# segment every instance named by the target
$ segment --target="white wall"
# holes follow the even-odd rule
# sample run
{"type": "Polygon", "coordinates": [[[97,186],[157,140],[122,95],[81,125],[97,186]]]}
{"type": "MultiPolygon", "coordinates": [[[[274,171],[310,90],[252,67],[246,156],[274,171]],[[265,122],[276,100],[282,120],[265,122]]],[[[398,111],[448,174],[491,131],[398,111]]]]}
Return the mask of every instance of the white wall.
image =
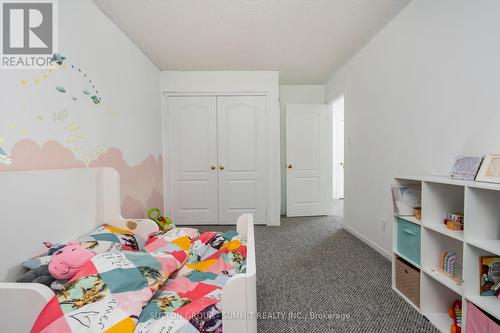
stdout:
{"type": "Polygon", "coordinates": [[[286,214],[286,167],[285,169],[286,161],[286,141],[285,143],[286,133],[285,110],[286,104],[325,104],[325,85],[280,85],[280,115],[281,137],[280,139],[281,153],[281,214],[286,214]]]}
{"type": "Polygon", "coordinates": [[[280,200],[281,196],[280,177],[280,159],[278,151],[280,147],[279,80],[279,72],[273,71],[161,71],[161,89],[164,94],[169,93],[198,93],[205,94],[228,93],[247,93],[252,92],[263,93],[267,95],[267,116],[266,121],[270,135],[266,138],[268,147],[275,153],[269,154],[273,157],[267,161],[268,169],[267,179],[268,181],[268,191],[270,198],[268,209],[268,225],[272,225],[276,226],[280,225],[280,200]]]}
{"type": "Polygon", "coordinates": [[[66,133],[55,128],[57,123],[52,120],[54,112],[65,110],[69,113],[68,118],[79,123],[82,133],[85,138],[82,142],[86,150],[103,145],[121,148],[126,158],[132,163],[139,163],[151,152],[160,153],[162,143],[158,139],[160,112],[160,97],[158,93],[160,80],[159,71],[152,63],[97,7],[91,0],[80,0],[76,1],[59,1],[59,52],[67,58],[65,67],[57,67],[50,73],[46,70],[1,70],[0,81],[1,95],[0,108],[9,112],[3,112],[0,124],[0,136],[4,138],[3,146],[9,149],[23,136],[19,132],[19,128],[25,128],[28,137],[40,143],[50,140],[56,140],[65,143],[66,133]],[[92,94],[92,85],[96,87],[106,106],[96,105],[81,92],[87,88],[92,94]],[[63,86],[67,92],[63,93],[56,91],[55,86],[63,86]],[[8,124],[15,125],[17,130],[12,130],[8,124]],[[41,121],[33,114],[43,116],[41,121]],[[72,64],[82,72],[71,68],[72,64]],[[77,97],[79,101],[73,101],[71,97],[77,97]],[[21,84],[21,80],[26,80],[27,84],[21,84]],[[89,84],[88,79],[93,81],[89,84]]]}
{"type": "MultiPolygon", "coordinates": [[[[91,0],[59,1],[59,52],[66,57],[63,67],[55,65],[51,70],[0,70],[0,146],[13,153],[14,166],[10,168],[0,167],[0,171],[91,165],[95,163],[126,171],[128,178],[122,177],[122,188],[137,205],[148,206],[147,200],[156,184],[162,180],[151,176],[153,167],[161,169],[161,120],[160,71],[116,25],[107,18],[91,0]],[[94,94],[101,96],[102,102],[96,105],[89,97],[94,94]],[[56,90],[57,85],[66,89],[65,93],[56,90]],[[141,164],[149,157],[151,163],[147,165],[141,164]],[[84,95],[83,90],[88,90],[91,95],[84,95]]],[[[161,196],[162,187],[158,186],[156,195],[161,196]]]]}
{"type": "Polygon", "coordinates": [[[500,46],[497,33],[500,29],[500,2],[491,0],[414,0],[399,14],[329,81],[326,88],[326,97],[330,98],[345,90],[345,117],[347,145],[346,158],[346,225],[388,252],[391,248],[391,222],[382,230],[380,221],[385,218],[390,222],[392,218],[390,188],[393,178],[398,175],[447,174],[453,164],[454,156],[461,154],[483,154],[500,151],[500,86],[500,46]]]}

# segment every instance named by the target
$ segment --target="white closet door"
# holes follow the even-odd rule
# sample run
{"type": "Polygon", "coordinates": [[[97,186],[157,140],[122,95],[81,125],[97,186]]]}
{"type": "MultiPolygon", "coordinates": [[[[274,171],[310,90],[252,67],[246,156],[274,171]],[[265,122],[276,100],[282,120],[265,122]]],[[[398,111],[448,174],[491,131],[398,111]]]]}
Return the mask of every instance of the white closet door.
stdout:
{"type": "Polygon", "coordinates": [[[265,96],[228,96],[217,98],[218,114],[218,144],[219,172],[218,180],[219,184],[219,224],[234,224],[239,216],[244,213],[253,213],[255,223],[266,223],[266,204],[267,200],[266,191],[266,149],[265,96]]]}
{"type": "Polygon", "coordinates": [[[287,217],[325,215],[330,214],[331,190],[331,179],[328,175],[331,163],[331,139],[329,133],[329,124],[328,117],[329,109],[327,105],[312,105],[288,104],[286,108],[286,149],[287,171],[287,217]]]}
{"type": "Polygon", "coordinates": [[[170,172],[172,184],[167,184],[167,188],[171,186],[172,190],[171,201],[171,216],[175,224],[218,224],[217,157],[217,113],[215,97],[169,97],[168,102],[168,128],[170,163],[166,168],[172,168],[170,172]]]}

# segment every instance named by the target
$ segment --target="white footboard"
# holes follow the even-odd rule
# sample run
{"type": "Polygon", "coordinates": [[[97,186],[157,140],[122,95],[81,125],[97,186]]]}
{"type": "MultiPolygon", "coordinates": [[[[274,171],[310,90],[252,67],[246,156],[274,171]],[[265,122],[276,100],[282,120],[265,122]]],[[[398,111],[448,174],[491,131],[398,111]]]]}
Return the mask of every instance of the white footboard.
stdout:
{"type": "Polygon", "coordinates": [[[253,214],[246,214],[239,217],[237,224],[237,231],[247,239],[247,265],[246,272],[232,277],[224,287],[223,292],[222,304],[223,314],[223,327],[224,333],[257,333],[257,316],[256,275],[255,244],[254,233],[253,214]]]}
{"type": "Polygon", "coordinates": [[[30,332],[31,328],[39,314],[46,304],[54,295],[53,291],[44,285],[37,283],[0,283],[0,332],[30,332]]]}

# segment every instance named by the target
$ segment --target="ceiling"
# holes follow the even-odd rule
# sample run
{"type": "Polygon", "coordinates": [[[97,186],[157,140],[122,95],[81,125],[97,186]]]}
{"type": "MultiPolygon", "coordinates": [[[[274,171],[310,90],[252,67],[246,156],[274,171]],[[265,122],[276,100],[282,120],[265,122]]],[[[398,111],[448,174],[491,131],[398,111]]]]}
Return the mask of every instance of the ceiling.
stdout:
{"type": "Polygon", "coordinates": [[[364,45],[367,41],[411,0],[183,0],[93,0],[142,50],[161,70],[279,70],[281,84],[323,84],[364,45]]]}

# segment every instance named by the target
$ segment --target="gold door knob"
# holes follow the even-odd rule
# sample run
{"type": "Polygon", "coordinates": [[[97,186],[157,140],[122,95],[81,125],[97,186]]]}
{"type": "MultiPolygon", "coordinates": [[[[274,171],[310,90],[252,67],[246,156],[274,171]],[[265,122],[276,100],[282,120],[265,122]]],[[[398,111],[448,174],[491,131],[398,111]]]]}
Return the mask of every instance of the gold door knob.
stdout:
{"type": "Polygon", "coordinates": [[[292,169],[294,167],[290,164],[286,167],[288,167],[288,169],[292,169]]]}
{"type": "Polygon", "coordinates": [[[224,165],[220,164],[222,165],[219,166],[220,170],[224,170],[225,166],[224,168],[224,165]]]}
{"type": "Polygon", "coordinates": [[[212,165],[210,166],[211,170],[215,170],[216,169],[216,165],[212,165]]]}

